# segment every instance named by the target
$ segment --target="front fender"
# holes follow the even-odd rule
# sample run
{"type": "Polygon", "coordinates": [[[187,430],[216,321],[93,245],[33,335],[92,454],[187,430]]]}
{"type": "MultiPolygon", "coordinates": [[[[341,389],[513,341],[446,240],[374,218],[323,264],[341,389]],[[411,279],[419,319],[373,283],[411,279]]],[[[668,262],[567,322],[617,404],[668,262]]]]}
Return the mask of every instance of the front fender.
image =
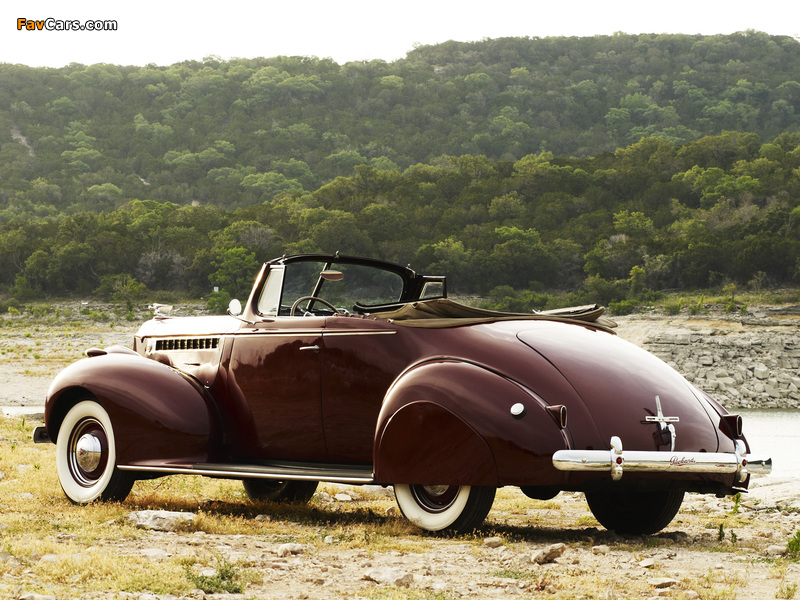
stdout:
{"type": "Polygon", "coordinates": [[[439,359],[412,367],[398,378],[387,393],[377,423],[373,452],[375,479],[381,483],[403,483],[496,486],[513,485],[526,486],[563,484],[567,477],[552,466],[552,452],[570,447],[568,431],[562,429],[547,409],[545,402],[523,386],[483,366],[453,359],[439,359]],[[510,408],[518,403],[525,407],[524,415],[514,417],[510,408]]]}
{"type": "Polygon", "coordinates": [[[102,405],[111,418],[116,439],[117,462],[122,465],[149,464],[188,464],[208,460],[213,427],[208,397],[200,384],[165,365],[133,353],[110,352],[105,354],[92,355],[69,366],[56,376],[49,389],[45,409],[45,423],[50,439],[56,441],[63,418],[74,404],[90,395],[102,405]]]}

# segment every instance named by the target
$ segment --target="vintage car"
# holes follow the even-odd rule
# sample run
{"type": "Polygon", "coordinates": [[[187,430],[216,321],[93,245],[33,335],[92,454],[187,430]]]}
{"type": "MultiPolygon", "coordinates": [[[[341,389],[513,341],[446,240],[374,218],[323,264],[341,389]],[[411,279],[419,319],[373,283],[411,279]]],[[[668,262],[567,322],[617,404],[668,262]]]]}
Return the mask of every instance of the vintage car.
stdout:
{"type": "Polygon", "coordinates": [[[382,261],[335,255],[290,255],[264,263],[245,306],[234,299],[226,316],[172,318],[158,313],[136,333],[132,349],[119,346],[87,350],[87,357],[66,368],[53,381],[46,401],[45,426],[35,430],[36,441],[56,443],[57,472],[65,494],[73,503],[125,499],[135,480],[176,473],[242,479],[246,493],[256,500],[308,502],[320,481],[391,486],[403,515],[426,531],[463,532],[481,525],[500,486],[518,486],[529,498],[548,499],[564,490],[584,492],[591,511],[604,527],[622,533],[655,533],[672,522],[687,491],[725,495],[747,490],[751,473],[768,473],[771,460],[750,455],[741,421],[654,356],[615,335],[597,306],[542,313],[514,314],[475,309],[448,300],[445,277],[420,276],[411,269],[382,261]]]}

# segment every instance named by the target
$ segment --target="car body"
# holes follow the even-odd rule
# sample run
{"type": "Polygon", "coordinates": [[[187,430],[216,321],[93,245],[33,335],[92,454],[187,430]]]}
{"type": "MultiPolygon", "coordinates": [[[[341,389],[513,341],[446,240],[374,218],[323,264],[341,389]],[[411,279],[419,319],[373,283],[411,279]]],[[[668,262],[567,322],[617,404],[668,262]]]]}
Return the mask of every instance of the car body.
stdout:
{"type": "Polygon", "coordinates": [[[44,426],[34,433],[37,440],[57,443],[57,467],[62,488],[73,503],[125,498],[134,480],[179,473],[241,479],[253,499],[306,501],[319,481],[392,486],[403,514],[424,529],[449,532],[470,530],[484,521],[499,486],[519,486],[528,497],[547,499],[564,490],[585,492],[590,507],[602,525],[619,532],[652,533],[666,526],[678,511],[685,491],[726,494],[747,490],[751,472],[769,473],[770,459],[750,456],[740,421],[656,357],[616,336],[597,306],[542,313],[516,314],[474,309],[447,299],[446,278],[421,276],[409,268],[382,261],[335,255],[309,254],[277,258],[264,264],[244,306],[234,300],[227,316],[171,318],[158,313],[135,334],[133,348],[88,349],[86,358],[64,369],[49,387],[44,426]]]}

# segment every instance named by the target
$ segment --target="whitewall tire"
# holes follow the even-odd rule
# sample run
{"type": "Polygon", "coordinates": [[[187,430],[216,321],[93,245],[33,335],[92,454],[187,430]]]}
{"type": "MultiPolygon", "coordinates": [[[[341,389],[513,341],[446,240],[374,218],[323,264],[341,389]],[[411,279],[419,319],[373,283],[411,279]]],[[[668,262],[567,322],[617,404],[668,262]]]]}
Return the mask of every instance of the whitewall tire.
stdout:
{"type": "Polygon", "coordinates": [[[133,476],[117,469],[115,437],[111,421],[107,413],[97,401],[87,399],[79,402],[70,409],[62,423],[57,436],[56,463],[59,481],[64,492],[71,501],[78,504],[85,504],[96,500],[123,501],[130,491],[134,481],[133,476]]]}
{"type": "Polygon", "coordinates": [[[397,503],[404,516],[420,528],[436,532],[461,533],[473,530],[484,521],[493,503],[496,489],[492,487],[432,485],[395,484],[394,490],[397,503]]]}

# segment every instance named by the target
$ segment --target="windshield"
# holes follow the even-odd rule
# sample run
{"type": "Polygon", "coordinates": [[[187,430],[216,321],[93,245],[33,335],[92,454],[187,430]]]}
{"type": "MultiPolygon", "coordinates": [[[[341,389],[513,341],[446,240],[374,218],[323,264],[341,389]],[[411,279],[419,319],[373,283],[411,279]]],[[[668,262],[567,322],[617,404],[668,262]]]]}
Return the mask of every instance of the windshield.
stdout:
{"type": "MultiPolygon", "coordinates": [[[[266,315],[289,315],[292,307],[300,298],[312,296],[326,301],[341,311],[348,313],[358,311],[358,307],[370,307],[398,303],[402,297],[404,281],[398,273],[365,265],[318,261],[296,261],[271,269],[258,303],[260,313],[266,315]],[[282,281],[282,294],[275,293],[282,281]]],[[[300,317],[306,311],[312,311],[316,314],[333,314],[331,308],[320,302],[310,302],[302,301],[294,313],[300,317]]]]}

